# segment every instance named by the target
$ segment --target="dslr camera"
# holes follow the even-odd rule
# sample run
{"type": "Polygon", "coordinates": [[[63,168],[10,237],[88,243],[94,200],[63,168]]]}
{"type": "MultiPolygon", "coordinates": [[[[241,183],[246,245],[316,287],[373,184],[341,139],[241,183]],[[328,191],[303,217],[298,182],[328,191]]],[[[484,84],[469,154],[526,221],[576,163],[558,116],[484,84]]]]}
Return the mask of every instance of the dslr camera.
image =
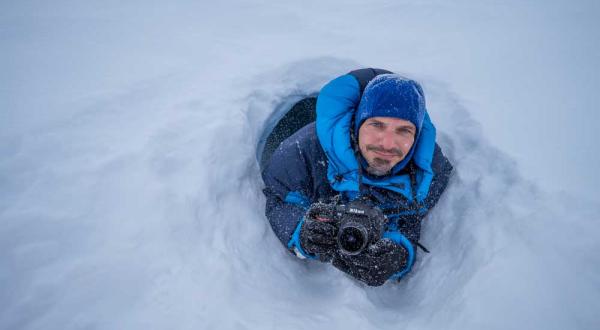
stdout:
{"type": "Polygon", "coordinates": [[[372,206],[361,200],[356,200],[345,204],[337,204],[333,208],[331,204],[324,204],[320,207],[313,208],[309,212],[309,216],[317,221],[332,222],[338,228],[337,235],[337,244],[340,252],[347,255],[355,255],[359,254],[366,248],[380,239],[383,234],[387,219],[379,208],[372,206]]]}

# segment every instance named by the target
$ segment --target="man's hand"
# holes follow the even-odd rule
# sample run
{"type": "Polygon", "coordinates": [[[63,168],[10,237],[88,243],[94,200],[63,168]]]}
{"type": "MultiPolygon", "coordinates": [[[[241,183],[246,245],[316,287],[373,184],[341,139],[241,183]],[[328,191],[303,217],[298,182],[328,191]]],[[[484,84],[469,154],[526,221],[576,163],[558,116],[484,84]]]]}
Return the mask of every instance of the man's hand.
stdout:
{"type": "Polygon", "coordinates": [[[331,260],[334,252],[337,248],[337,239],[336,239],[338,228],[334,216],[335,204],[314,203],[307,212],[300,233],[300,244],[305,251],[311,254],[315,254],[319,256],[320,260],[325,261],[331,260]]]}
{"type": "Polygon", "coordinates": [[[348,255],[341,253],[336,253],[332,262],[333,266],[348,274],[370,286],[380,286],[394,274],[402,270],[406,265],[408,253],[404,248],[388,239],[382,239],[370,246],[361,253],[357,255],[348,255]]]}

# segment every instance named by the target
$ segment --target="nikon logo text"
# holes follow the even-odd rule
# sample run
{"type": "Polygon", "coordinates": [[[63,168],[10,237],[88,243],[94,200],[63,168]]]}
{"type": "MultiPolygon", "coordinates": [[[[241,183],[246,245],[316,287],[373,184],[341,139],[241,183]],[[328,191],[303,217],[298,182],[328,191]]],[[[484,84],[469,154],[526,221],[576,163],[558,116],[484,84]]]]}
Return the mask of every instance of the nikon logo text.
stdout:
{"type": "Polygon", "coordinates": [[[363,214],[366,212],[363,210],[352,208],[350,208],[349,211],[350,213],[363,214]]]}

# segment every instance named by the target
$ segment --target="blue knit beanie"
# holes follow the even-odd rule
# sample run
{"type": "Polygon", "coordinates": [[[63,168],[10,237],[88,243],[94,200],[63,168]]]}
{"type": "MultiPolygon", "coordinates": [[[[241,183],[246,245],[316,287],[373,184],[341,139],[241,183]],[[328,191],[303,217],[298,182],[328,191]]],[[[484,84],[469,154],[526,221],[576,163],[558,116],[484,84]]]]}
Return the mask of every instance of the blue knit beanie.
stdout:
{"type": "Polygon", "coordinates": [[[421,130],[426,111],[424,95],[421,86],[416,82],[396,74],[382,74],[377,76],[367,84],[364,91],[359,105],[355,114],[354,133],[357,138],[360,126],[369,118],[374,117],[390,117],[397,118],[409,121],[416,126],[415,143],[403,161],[394,167],[393,172],[396,172],[403,167],[411,158],[421,130]]]}

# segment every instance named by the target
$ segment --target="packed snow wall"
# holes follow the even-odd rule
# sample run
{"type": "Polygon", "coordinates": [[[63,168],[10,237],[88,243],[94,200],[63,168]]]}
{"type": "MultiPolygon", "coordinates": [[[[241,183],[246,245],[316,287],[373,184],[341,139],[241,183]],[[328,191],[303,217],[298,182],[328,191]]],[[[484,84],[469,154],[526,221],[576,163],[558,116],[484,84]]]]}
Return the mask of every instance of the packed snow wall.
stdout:
{"type": "Polygon", "coordinates": [[[411,275],[399,284],[389,283],[379,288],[366,288],[328,265],[296,259],[286,252],[271,231],[265,217],[261,181],[255,155],[261,129],[278,104],[294,95],[312,94],[331,78],[361,65],[332,57],[294,62],[276,70],[235,82],[223,79],[218,86],[193,96],[178,89],[187,82],[181,77],[146,84],[136,90],[90,105],[90,111],[49,127],[39,135],[15,139],[2,162],[6,197],[2,206],[2,305],[1,324],[6,328],[249,328],[398,328],[417,329],[456,328],[529,328],[564,329],[576,324],[583,328],[595,327],[594,304],[597,294],[598,243],[588,235],[598,230],[593,224],[597,206],[583,204],[564,196],[549,196],[519,175],[517,164],[489,143],[458,97],[437,81],[424,79],[430,114],[438,128],[439,143],[456,167],[449,188],[423,224],[423,242],[433,253],[421,255],[411,275]]]}
{"type": "Polygon", "coordinates": [[[594,303],[600,298],[598,206],[594,170],[598,161],[594,147],[597,97],[598,6],[594,2],[538,1],[459,1],[450,6],[443,1],[380,1],[301,2],[225,1],[219,3],[174,1],[168,4],[110,1],[100,3],[23,1],[0,4],[0,44],[0,215],[0,328],[5,329],[199,329],[304,329],[308,328],[427,329],[599,329],[594,303]],[[273,235],[265,217],[255,149],[262,129],[276,107],[293,97],[314,93],[332,78],[362,66],[382,67],[414,78],[423,85],[430,114],[437,127],[439,142],[456,167],[450,186],[423,226],[423,241],[432,254],[421,254],[411,275],[399,283],[369,289],[327,265],[292,258],[273,235]],[[584,197],[547,188],[566,183],[583,188],[584,197]]]}

